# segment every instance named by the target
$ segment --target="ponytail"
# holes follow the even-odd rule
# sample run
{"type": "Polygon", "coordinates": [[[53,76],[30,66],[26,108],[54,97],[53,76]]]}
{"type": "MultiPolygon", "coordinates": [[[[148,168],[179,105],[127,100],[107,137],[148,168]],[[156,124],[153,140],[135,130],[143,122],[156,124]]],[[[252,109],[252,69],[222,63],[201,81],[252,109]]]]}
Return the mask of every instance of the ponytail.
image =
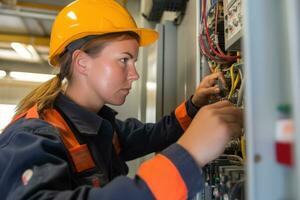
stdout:
{"type": "Polygon", "coordinates": [[[32,91],[24,98],[21,100],[17,106],[15,116],[17,115],[25,112],[36,104],[37,104],[38,112],[40,114],[42,114],[42,111],[47,108],[51,108],[55,99],[61,90],[62,85],[62,81],[59,74],[50,80],[42,84],[32,91]]]}
{"type": "Polygon", "coordinates": [[[64,78],[69,79],[70,79],[72,71],[71,69],[72,55],[72,54],[67,52],[60,56],[58,60],[60,64],[60,73],[58,74],[53,78],[46,82],[42,84],[32,91],[24,98],[21,100],[17,106],[16,110],[15,115],[16,116],[25,112],[36,104],[37,104],[37,110],[40,115],[43,115],[43,111],[48,108],[52,108],[55,100],[58,95],[61,91],[63,86],[62,81],[63,83],[64,78]]]}

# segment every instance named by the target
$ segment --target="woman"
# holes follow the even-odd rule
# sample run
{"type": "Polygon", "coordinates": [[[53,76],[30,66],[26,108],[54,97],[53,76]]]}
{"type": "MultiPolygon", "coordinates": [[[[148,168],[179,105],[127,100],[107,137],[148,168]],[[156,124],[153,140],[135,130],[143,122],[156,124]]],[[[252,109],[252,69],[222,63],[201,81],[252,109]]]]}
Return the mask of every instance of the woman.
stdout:
{"type": "Polygon", "coordinates": [[[220,92],[213,86],[214,80],[221,76],[217,74],[206,77],[202,82],[192,98],[183,103],[169,116],[164,117],[157,124],[144,124],[135,119],[120,121],[115,118],[116,113],[104,104],[122,105],[130,91],[133,82],[139,78],[135,66],[139,47],[152,43],[157,39],[157,32],[150,30],[138,28],[129,13],[114,0],[78,0],[63,9],[56,18],[52,29],[49,60],[52,65],[60,68],[59,74],[33,91],[19,103],[14,119],[0,137],[0,177],[1,197],[5,199],[159,199],[184,199],[193,197],[202,187],[201,167],[219,155],[232,134],[238,135],[241,127],[241,111],[227,102],[221,102],[205,107],[208,96],[220,92]],[[133,180],[126,177],[128,169],[124,162],[156,151],[163,151],[141,166],[137,175],[133,180]],[[204,107],[197,114],[197,107],[204,107]],[[190,119],[195,116],[193,123],[190,119]]]}

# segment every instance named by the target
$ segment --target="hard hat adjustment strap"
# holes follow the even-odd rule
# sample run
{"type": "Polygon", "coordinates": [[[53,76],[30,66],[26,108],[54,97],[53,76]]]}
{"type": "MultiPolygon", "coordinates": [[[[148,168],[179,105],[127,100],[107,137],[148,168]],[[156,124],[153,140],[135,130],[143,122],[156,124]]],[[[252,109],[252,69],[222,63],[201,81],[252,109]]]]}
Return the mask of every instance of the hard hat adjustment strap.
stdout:
{"type": "Polygon", "coordinates": [[[76,49],[80,49],[80,47],[81,47],[89,41],[98,37],[100,36],[94,35],[89,35],[91,36],[87,36],[79,39],[72,42],[66,47],[66,51],[71,52],[75,51],[76,49]]]}

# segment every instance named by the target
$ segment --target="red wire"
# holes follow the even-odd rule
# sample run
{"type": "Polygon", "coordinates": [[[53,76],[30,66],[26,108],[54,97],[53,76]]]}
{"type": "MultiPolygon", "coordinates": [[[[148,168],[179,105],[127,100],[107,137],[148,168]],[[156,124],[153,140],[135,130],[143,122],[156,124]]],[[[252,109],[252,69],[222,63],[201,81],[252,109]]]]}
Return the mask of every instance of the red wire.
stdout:
{"type": "MultiPolygon", "coordinates": [[[[218,63],[223,64],[227,63],[228,61],[221,60],[215,57],[210,54],[210,50],[208,48],[207,50],[206,44],[205,46],[202,36],[203,38],[203,34],[201,32],[200,34],[199,40],[200,44],[200,49],[202,54],[214,61],[218,63]]],[[[203,19],[204,14],[205,16],[206,11],[205,6],[206,8],[206,2],[202,1],[202,21],[203,19]]]]}
{"type": "Polygon", "coordinates": [[[222,59],[226,60],[227,61],[234,61],[239,57],[233,56],[227,56],[222,52],[224,54],[223,56],[220,52],[216,51],[214,47],[213,46],[213,42],[209,35],[207,22],[206,13],[206,0],[203,0],[202,3],[203,7],[202,11],[203,10],[202,16],[205,31],[207,40],[210,48],[213,52],[215,54],[222,59]]]}
{"type": "Polygon", "coordinates": [[[202,54],[214,61],[218,63],[223,64],[227,63],[226,61],[222,60],[216,58],[211,55],[210,55],[209,51],[206,47],[205,45],[202,37],[203,35],[201,34],[199,38],[200,44],[200,49],[202,54]]]}
{"type": "MultiPolygon", "coordinates": [[[[199,38],[201,53],[209,58],[214,61],[221,64],[223,63],[227,63],[226,61],[218,59],[213,56],[209,53],[211,51],[207,49],[206,45],[205,45],[202,36],[203,38],[203,34],[201,33],[200,32],[200,36],[199,38]]],[[[204,18],[204,14],[205,16],[206,10],[204,9],[206,6],[206,2],[202,1],[202,21],[204,18]]],[[[202,23],[203,25],[203,22],[202,23]]]]}
{"type": "Polygon", "coordinates": [[[218,34],[217,31],[218,17],[219,14],[218,3],[215,5],[215,29],[214,34],[217,35],[218,34]]]}

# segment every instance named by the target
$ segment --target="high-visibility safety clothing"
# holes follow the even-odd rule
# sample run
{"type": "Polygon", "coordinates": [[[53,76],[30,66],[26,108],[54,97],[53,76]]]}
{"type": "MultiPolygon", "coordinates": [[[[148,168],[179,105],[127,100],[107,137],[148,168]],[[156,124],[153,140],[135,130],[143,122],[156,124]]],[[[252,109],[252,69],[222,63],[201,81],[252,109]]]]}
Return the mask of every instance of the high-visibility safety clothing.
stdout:
{"type": "Polygon", "coordinates": [[[50,47],[49,60],[51,65],[56,66],[58,65],[57,58],[64,50],[67,45],[76,40],[91,35],[101,35],[109,33],[122,32],[135,32],[140,38],[140,46],[145,46],[152,43],[158,39],[158,33],[152,29],[138,28],[132,17],[127,10],[114,0],[77,0],[62,9],[56,18],[53,24],[50,41],[50,47]]]}
{"type": "Polygon", "coordinates": [[[116,112],[105,105],[97,114],[88,111],[76,104],[63,94],[59,94],[55,102],[52,112],[56,112],[62,119],[55,119],[50,122],[46,120],[47,116],[38,117],[34,112],[29,112],[9,125],[0,136],[0,191],[1,199],[17,200],[22,199],[154,199],[186,199],[194,196],[203,187],[202,172],[188,152],[175,142],[183,132],[184,128],[198,110],[192,104],[190,99],[179,106],[170,116],[166,116],[156,123],[143,123],[133,118],[122,121],[115,118],[116,112]],[[161,151],[156,156],[142,164],[135,178],[131,179],[125,176],[128,172],[128,168],[125,162],[153,152],[161,151]],[[67,126],[75,137],[71,139],[66,135],[67,126]],[[113,144],[117,135],[118,146],[113,144]],[[90,152],[90,157],[86,156],[86,152],[90,152]],[[77,145],[77,149],[71,149],[77,145]]]}

